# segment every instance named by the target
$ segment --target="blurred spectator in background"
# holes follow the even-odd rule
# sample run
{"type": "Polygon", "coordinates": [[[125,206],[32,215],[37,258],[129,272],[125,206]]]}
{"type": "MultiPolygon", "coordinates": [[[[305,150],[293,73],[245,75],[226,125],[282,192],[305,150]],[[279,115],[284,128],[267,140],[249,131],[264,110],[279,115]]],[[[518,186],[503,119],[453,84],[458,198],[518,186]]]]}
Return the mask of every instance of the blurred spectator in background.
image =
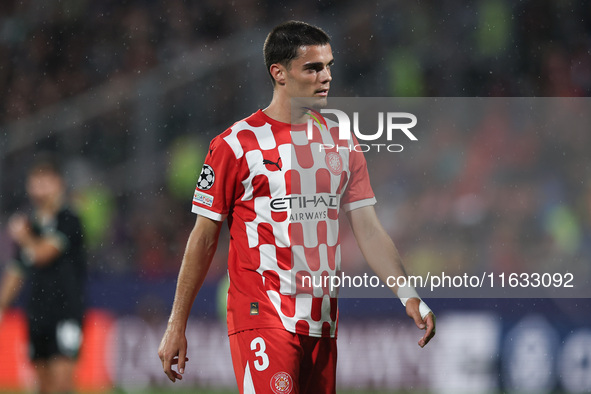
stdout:
{"type": "Polygon", "coordinates": [[[40,393],[71,392],[73,388],[73,373],[82,339],[82,322],[84,311],[84,298],[86,271],[82,229],[78,217],[66,205],[64,180],[56,163],[51,157],[43,157],[32,166],[27,177],[26,188],[34,209],[30,216],[19,213],[13,215],[8,222],[8,233],[17,246],[17,252],[11,264],[7,266],[0,287],[0,317],[18,294],[25,280],[30,283],[27,306],[30,346],[30,355],[38,377],[38,388],[40,393]]]}

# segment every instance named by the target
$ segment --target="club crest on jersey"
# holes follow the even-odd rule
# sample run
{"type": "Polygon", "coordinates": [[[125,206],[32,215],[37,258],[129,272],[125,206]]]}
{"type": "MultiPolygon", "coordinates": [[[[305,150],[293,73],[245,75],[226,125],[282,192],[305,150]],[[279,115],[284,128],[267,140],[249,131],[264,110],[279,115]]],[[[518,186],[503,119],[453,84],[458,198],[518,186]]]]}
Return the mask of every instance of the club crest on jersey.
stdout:
{"type": "Polygon", "coordinates": [[[271,378],[270,385],[273,393],[278,394],[287,394],[292,393],[293,388],[293,384],[291,376],[285,372],[278,372],[271,378]]]}
{"type": "Polygon", "coordinates": [[[330,172],[337,176],[341,174],[343,170],[343,161],[339,153],[337,152],[328,152],[325,157],[326,164],[330,172]]]}
{"type": "Polygon", "coordinates": [[[215,181],[215,174],[212,167],[207,164],[204,164],[197,182],[197,188],[202,190],[206,190],[210,189],[213,185],[215,181]]]}

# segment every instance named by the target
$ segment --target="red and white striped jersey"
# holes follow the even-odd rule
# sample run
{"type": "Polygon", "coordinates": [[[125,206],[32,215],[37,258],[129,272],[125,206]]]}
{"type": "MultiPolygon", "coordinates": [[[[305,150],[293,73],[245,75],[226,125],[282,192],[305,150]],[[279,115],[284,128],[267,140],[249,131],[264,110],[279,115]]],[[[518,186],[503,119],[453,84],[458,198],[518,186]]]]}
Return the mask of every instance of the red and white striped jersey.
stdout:
{"type": "Polygon", "coordinates": [[[349,149],[357,140],[339,141],[337,123],[328,121],[328,129],[314,125],[313,139],[308,139],[305,125],[293,125],[276,121],[259,110],[213,139],[197,184],[193,200],[193,212],[217,221],[228,220],[230,231],[230,245],[228,267],[230,286],[228,294],[228,334],[254,328],[281,328],[296,333],[312,336],[336,337],[337,327],[337,291],[331,291],[322,279],[340,273],[339,209],[350,210],[375,203],[363,154],[349,149]]]}

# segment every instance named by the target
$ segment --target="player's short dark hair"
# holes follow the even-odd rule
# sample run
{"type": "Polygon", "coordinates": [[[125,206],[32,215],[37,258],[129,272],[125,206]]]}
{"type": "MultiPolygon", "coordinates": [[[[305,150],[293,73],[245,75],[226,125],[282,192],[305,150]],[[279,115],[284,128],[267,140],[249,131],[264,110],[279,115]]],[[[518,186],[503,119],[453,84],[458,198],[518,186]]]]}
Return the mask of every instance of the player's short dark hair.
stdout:
{"type": "Polygon", "coordinates": [[[330,37],[321,29],[317,27],[301,21],[294,21],[292,20],[281,24],[277,26],[270,32],[265,41],[263,49],[265,64],[274,84],[276,82],[270,73],[270,66],[277,63],[289,68],[289,63],[298,56],[298,51],[300,47],[314,45],[325,45],[330,43],[330,37]]]}
{"type": "Polygon", "coordinates": [[[35,154],[35,157],[32,163],[28,169],[28,176],[43,174],[51,174],[55,175],[59,177],[63,177],[60,160],[53,154],[45,152],[35,154]]]}

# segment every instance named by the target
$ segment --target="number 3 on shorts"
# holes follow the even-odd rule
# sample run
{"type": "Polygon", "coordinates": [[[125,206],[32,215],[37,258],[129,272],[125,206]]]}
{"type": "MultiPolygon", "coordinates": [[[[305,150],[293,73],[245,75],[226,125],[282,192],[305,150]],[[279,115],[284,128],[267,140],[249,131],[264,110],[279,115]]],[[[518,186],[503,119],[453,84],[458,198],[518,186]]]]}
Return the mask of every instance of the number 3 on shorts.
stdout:
{"type": "Polygon", "coordinates": [[[255,356],[260,358],[260,362],[258,359],[254,361],[254,366],[257,371],[263,371],[268,368],[269,364],[269,360],[268,356],[265,352],[266,346],[264,339],[262,337],[258,337],[253,339],[250,345],[251,350],[255,351],[255,356]],[[258,351],[257,349],[258,346],[258,351]]]}

